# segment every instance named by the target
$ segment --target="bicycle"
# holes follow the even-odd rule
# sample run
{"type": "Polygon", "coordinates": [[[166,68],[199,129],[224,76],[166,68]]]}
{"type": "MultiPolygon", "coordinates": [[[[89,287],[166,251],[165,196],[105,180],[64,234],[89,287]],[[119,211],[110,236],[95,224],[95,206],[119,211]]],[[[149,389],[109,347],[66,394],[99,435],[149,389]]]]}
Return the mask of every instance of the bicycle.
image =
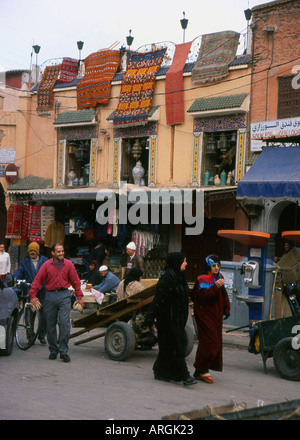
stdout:
{"type": "Polygon", "coordinates": [[[14,288],[17,294],[19,302],[19,315],[17,324],[16,329],[15,337],[17,346],[22,350],[26,350],[34,344],[36,339],[38,335],[38,323],[37,312],[32,310],[30,303],[30,298],[28,294],[28,291],[30,287],[30,283],[28,283],[24,280],[17,280],[16,286],[14,288]]]}

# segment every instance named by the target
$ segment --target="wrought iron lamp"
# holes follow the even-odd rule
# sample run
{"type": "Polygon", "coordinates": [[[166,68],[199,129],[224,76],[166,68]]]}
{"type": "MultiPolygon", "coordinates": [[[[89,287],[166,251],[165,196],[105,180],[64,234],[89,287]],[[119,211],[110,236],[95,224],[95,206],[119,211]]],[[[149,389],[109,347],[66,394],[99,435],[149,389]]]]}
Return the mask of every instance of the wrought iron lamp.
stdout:
{"type": "Polygon", "coordinates": [[[183,30],[183,44],[185,41],[185,31],[187,27],[188,23],[188,19],[185,18],[185,12],[183,12],[183,19],[180,20],[181,26],[183,30]]]}
{"type": "Polygon", "coordinates": [[[79,52],[79,64],[80,66],[81,58],[81,51],[83,47],[84,43],[83,41],[77,41],[77,45],[79,52]]]}
{"type": "Polygon", "coordinates": [[[32,46],[36,55],[36,83],[38,80],[38,54],[41,48],[39,45],[36,45],[32,46]]]}
{"type": "Polygon", "coordinates": [[[131,44],[132,45],[134,39],[135,38],[131,36],[131,34],[132,30],[130,28],[129,33],[129,34],[126,38],[127,43],[129,50],[130,48],[131,44]]]}

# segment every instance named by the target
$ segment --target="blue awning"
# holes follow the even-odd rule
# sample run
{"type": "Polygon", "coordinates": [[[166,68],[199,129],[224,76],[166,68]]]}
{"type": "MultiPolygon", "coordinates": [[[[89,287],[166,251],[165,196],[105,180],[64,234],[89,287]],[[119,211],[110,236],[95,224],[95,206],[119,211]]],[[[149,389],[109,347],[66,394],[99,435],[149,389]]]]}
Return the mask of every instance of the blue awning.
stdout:
{"type": "Polygon", "coordinates": [[[256,198],[262,197],[267,198],[300,198],[300,146],[283,147],[265,147],[259,156],[249,170],[238,183],[237,192],[237,197],[256,198]]]}

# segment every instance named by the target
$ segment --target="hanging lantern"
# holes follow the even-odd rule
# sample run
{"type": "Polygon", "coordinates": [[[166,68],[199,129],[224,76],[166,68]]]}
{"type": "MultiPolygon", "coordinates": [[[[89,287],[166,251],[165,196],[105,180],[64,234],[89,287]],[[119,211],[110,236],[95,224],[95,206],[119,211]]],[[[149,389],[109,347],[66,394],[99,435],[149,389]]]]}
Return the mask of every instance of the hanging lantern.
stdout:
{"type": "Polygon", "coordinates": [[[223,154],[225,154],[227,150],[227,139],[225,133],[223,133],[225,132],[221,133],[220,138],[218,142],[218,147],[222,153],[223,154]]]}
{"type": "Polygon", "coordinates": [[[136,139],[131,149],[131,152],[134,158],[137,160],[139,159],[142,153],[142,148],[140,144],[139,139],[136,139]]]}
{"type": "Polygon", "coordinates": [[[206,151],[208,154],[212,154],[217,152],[216,149],[216,143],[213,132],[211,133],[209,138],[207,142],[207,146],[206,151]]]}

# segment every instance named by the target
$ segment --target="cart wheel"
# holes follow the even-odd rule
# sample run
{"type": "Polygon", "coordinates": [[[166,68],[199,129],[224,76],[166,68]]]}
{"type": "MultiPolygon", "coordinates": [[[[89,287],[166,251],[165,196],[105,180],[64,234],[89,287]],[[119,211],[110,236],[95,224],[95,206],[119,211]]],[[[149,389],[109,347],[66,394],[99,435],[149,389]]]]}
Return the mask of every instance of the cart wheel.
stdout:
{"type": "Polygon", "coordinates": [[[292,346],[292,339],[290,336],[279,341],[275,347],[273,354],[273,359],[275,367],[281,376],[286,379],[295,381],[300,380],[300,350],[295,350],[292,346]]]}
{"type": "Polygon", "coordinates": [[[135,335],[131,327],[127,323],[119,321],[121,322],[116,322],[110,325],[107,330],[105,336],[105,349],[111,359],[117,361],[123,361],[130,357],[135,349],[136,341],[135,335]]]}
{"type": "Polygon", "coordinates": [[[185,350],[185,357],[186,357],[192,352],[194,345],[195,340],[194,339],[194,335],[192,330],[190,326],[188,325],[186,325],[185,328],[185,332],[187,340],[187,342],[185,350]]]}

